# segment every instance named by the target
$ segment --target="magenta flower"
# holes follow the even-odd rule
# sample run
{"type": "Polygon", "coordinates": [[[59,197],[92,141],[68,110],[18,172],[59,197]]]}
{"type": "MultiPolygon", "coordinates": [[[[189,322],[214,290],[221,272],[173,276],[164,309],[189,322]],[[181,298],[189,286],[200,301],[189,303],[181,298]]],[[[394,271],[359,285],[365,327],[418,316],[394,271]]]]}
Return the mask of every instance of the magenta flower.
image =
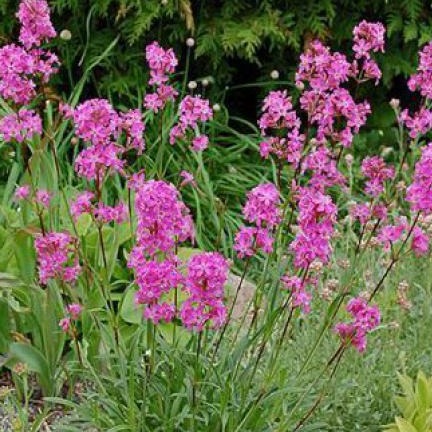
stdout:
{"type": "Polygon", "coordinates": [[[243,209],[243,215],[248,222],[256,224],[259,227],[266,227],[270,229],[279,224],[281,220],[280,197],[280,193],[274,184],[270,183],[265,183],[257,186],[247,194],[247,201],[243,209]]]}
{"type": "Polygon", "coordinates": [[[384,44],[385,28],[383,24],[379,23],[372,23],[364,20],[355,26],[353,31],[354,39],[353,49],[356,54],[356,58],[358,59],[362,58],[369,59],[371,52],[384,52],[384,44]]]}
{"type": "Polygon", "coordinates": [[[419,256],[427,254],[429,250],[429,238],[426,234],[422,229],[418,227],[414,227],[412,234],[412,238],[411,247],[416,256],[419,256]]]}
{"type": "Polygon", "coordinates": [[[150,180],[143,183],[143,185],[137,189],[136,193],[135,208],[138,220],[137,231],[137,240],[136,253],[140,254],[142,253],[151,256],[159,252],[163,252],[167,253],[172,252],[176,244],[194,237],[193,222],[188,209],[183,202],[179,200],[179,193],[175,187],[171,184],[163,181],[150,180]]]}
{"type": "Polygon", "coordinates": [[[20,143],[26,140],[31,140],[34,135],[42,135],[42,121],[39,115],[35,111],[26,109],[23,108],[16,113],[6,115],[0,119],[0,133],[3,137],[4,142],[15,140],[20,143]]]}
{"type": "Polygon", "coordinates": [[[25,186],[17,187],[14,194],[15,199],[20,200],[24,200],[28,199],[31,193],[31,190],[29,185],[23,185],[25,186]]]}
{"type": "Polygon", "coordinates": [[[45,285],[51,279],[57,278],[66,282],[74,282],[77,278],[80,271],[80,267],[76,253],[76,247],[74,239],[67,233],[53,232],[43,236],[38,236],[35,240],[35,246],[37,257],[40,283],[45,285]]]}
{"type": "Polygon", "coordinates": [[[21,26],[19,39],[26,49],[28,49],[34,46],[39,46],[43,41],[47,41],[56,36],[56,32],[51,22],[49,6],[45,0],[24,0],[20,2],[18,13],[16,14],[20,22],[21,26]]]}
{"type": "Polygon", "coordinates": [[[183,187],[189,184],[194,187],[198,186],[197,185],[194,177],[193,174],[187,171],[184,170],[180,172],[180,177],[183,178],[182,182],[180,183],[180,187],[183,187]]]}
{"type": "Polygon", "coordinates": [[[419,90],[421,95],[429,99],[432,99],[432,41],[423,47],[423,48],[419,53],[419,64],[417,69],[417,73],[413,74],[410,78],[408,82],[408,86],[411,91],[419,90]]]}
{"type": "Polygon", "coordinates": [[[200,151],[204,150],[208,147],[209,141],[209,139],[207,135],[201,135],[196,137],[192,140],[192,144],[191,148],[195,151],[200,151]]]}
{"type": "Polygon", "coordinates": [[[59,322],[59,325],[61,328],[63,332],[68,333],[70,329],[71,325],[71,319],[68,317],[64,317],[66,318],[62,318],[59,322]]]}
{"type": "Polygon", "coordinates": [[[190,258],[187,267],[187,275],[185,283],[185,288],[190,297],[182,304],[180,315],[183,323],[187,329],[198,331],[202,331],[207,324],[212,328],[219,328],[224,324],[226,317],[226,308],[223,302],[224,292],[224,286],[227,280],[229,265],[225,258],[221,255],[215,252],[208,252],[195,255],[190,258]]]}
{"type": "Polygon", "coordinates": [[[93,209],[92,201],[94,200],[94,192],[86,191],[81,193],[76,197],[74,201],[71,202],[70,207],[71,214],[75,221],[76,221],[81,214],[91,213],[93,209]]]}
{"type": "Polygon", "coordinates": [[[75,320],[77,320],[82,311],[82,307],[80,304],[74,303],[67,306],[67,311],[72,319],[75,320]]]}
{"type": "Polygon", "coordinates": [[[427,215],[432,214],[432,143],[429,143],[427,146],[422,148],[422,154],[420,159],[416,164],[412,184],[407,189],[406,199],[411,205],[412,211],[420,211],[427,215]]]}
{"type": "Polygon", "coordinates": [[[305,281],[300,278],[296,276],[290,276],[286,275],[281,278],[282,284],[282,288],[290,291],[292,298],[292,304],[293,308],[300,308],[303,313],[306,314],[310,312],[310,304],[312,297],[310,293],[306,291],[305,281]]]}
{"type": "Polygon", "coordinates": [[[337,323],[334,329],[345,344],[350,344],[355,347],[358,352],[363,352],[366,348],[367,342],[366,338],[367,334],[379,325],[380,321],[380,312],[377,306],[369,306],[367,301],[361,297],[351,299],[346,308],[354,320],[348,323],[337,323]]]}
{"type": "Polygon", "coordinates": [[[146,59],[150,69],[150,76],[149,85],[159,85],[168,81],[168,74],[174,74],[178,61],[173,50],[169,49],[165,50],[156,41],[146,46],[146,59]]]}
{"type": "Polygon", "coordinates": [[[368,179],[366,183],[365,192],[370,195],[376,197],[384,191],[384,183],[385,181],[393,178],[395,173],[393,167],[387,166],[382,158],[378,156],[374,156],[372,157],[366,157],[362,163],[361,170],[364,176],[368,179]]]}
{"type": "Polygon", "coordinates": [[[38,190],[36,193],[36,195],[35,199],[38,204],[45,208],[48,208],[50,204],[51,200],[51,195],[48,191],[44,190],[38,190]]]}

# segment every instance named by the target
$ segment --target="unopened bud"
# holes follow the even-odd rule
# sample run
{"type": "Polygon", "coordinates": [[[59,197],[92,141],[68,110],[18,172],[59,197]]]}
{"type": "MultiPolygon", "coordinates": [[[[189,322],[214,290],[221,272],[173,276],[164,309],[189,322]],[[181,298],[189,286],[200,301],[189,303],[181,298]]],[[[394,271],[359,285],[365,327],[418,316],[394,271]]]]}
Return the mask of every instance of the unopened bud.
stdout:
{"type": "Polygon", "coordinates": [[[67,41],[71,40],[72,36],[71,30],[65,29],[61,31],[59,35],[60,39],[67,41]]]}
{"type": "Polygon", "coordinates": [[[351,166],[354,160],[354,158],[352,154],[346,154],[344,157],[345,161],[349,167],[350,166],[351,166]]]}
{"type": "Polygon", "coordinates": [[[304,90],[304,83],[300,81],[296,83],[296,88],[301,91],[304,90]]]}
{"type": "Polygon", "coordinates": [[[270,75],[271,79],[275,80],[279,79],[279,72],[278,70],[275,70],[271,71],[270,75]]]}
{"type": "Polygon", "coordinates": [[[188,84],[188,88],[191,90],[193,90],[197,88],[197,82],[195,81],[190,81],[188,84]]]}
{"type": "Polygon", "coordinates": [[[77,137],[72,137],[71,140],[71,145],[75,146],[76,145],[77,145],[79,141],[77,137]]]}
{"type": "Polygon", "coordinates": [[[186,45],[191,48],[192,47],[195,45],[195,40],[192,38],[188,38],[186,41],[186,45]]]}
{"type": "Polygon", "coordinates": [[[202,81],[202,85],[203,87],[207,87],[210,83],[208,79],[206,78],[205,77],[202,81]]]}
{"type": "Polygon", "coordinates": [[[221,108],[220,104],[216,103],[215,103],[212,108],[213,108],[214,113],[215,112],[219,112],[221,109],[221,108]]]}
{"type": "Polygon", "coordinates": [[[400,100],[398,99],[393,98],[390,102],[390,106],[394,109],[398,109],[400,105],[400,100]]]}

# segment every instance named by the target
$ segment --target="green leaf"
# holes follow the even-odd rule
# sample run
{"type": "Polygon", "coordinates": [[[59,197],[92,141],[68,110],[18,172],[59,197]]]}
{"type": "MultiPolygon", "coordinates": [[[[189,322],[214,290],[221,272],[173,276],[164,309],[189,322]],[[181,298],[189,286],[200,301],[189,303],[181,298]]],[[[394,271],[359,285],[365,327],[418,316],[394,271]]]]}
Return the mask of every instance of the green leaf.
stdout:
{"type": "Polygon", "coordinates": [[[126,291],[124,295],[122,303],[120,309],[120,317],[126,322],[133,324],[141,324],[143,321],[143,314],[142,307],[135,304],[134,297],[136,290],[135,286],[130,286],[126,291]]]}
{"type": "Polygon", "coordinates": [[[420,432],[406,420],[400,417],[396,417],[395,421],[399,429],[399,432],[420,432]]]}
{"type": "Polygon", "coordinates": [[[23,343],[14,343],[10,345],[10,353],[12,358],[27,365],[28,369],[36,373],[38,376],[43,392],[47,395],[51,394],[54,387],[50,370],[47,360],[37,348],[29,344],[23,343]]]}

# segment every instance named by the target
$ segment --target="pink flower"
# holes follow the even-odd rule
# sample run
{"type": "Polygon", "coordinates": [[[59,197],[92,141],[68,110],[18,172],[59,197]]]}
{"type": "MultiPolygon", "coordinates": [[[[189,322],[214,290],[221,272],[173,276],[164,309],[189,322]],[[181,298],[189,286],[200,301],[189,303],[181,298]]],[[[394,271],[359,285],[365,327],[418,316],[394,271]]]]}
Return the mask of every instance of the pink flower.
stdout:
{"type": "Polygon", "coordinates": [[[111,222],[115,222],[116,224],[120,224],[124,222],[128,219],[128,208],[125,203],[121,202],[113,207],[108,206],[101,202],[99,202],[94,210],[94,215],[96,220],[101,223],[107,224],[111,222]]]}
{"type": "Polygon", "coordinates": [[[187,267],[187,273],[185,289],[189,293],[189,297],[182,305],[180,315],[183,323],[189,330],[202,331],[204,326],[208,324],[211,328],[219,328],[224,324],[226,317],[226,309],[222,299],[224,295],[224,288],[227,278],[229,266],[227,261],[219,254],[215,252],[208,252],[195,255],[190,258],[187,267]]]}
{"type": "Polygon", "coordinates": [[[427,254],[429,250],[429,237],[424,233],[422,229],[418,227],[414,227],[412,234],[412,239],[411,248],[417,257],[418,256],[419,256],[427,254]]]}
{"type": "Polygon", "coordinates": [[[359,297],[351,299],[347,305],[346,309],[351,315],[353,319],[350,323],[339,323],[335,326],[334,330],[340,337],[344,343],[350,344],[356,348],[359,353],[363,352],[366,348],[366,335],[380,324],[380,312],[377,306],[369,306],[367,301],[364,299],[359,297]]]}
{"type": "Polygon", "coordinates": [[[429,99],[432,99],[432,41],[423,47],[423,48],[419,53],[419,64],[417,69],[417,73],[413,74],[410,78],[408,82],[408,86],[411,91],[419,90],[421,95],[429,99]]]}
{"type": "Polygon", "coordinates": [[[388,167],[382,158],[378,156],[374,156],[372,157],[367,157],[363,160],[361,168],[363,174],[368,180],[365,189],[366,193],[372,196],[377,196],[384,191],[384,181],[394,178],[394,171],[393,167],[388,167]]]}
{"type": "Polygon", "coordinates": [[[274,240],[270,232],[266,228],[246,227],[242,227],[236,235],[233,249],[236,251],[239,258],[249,257],[255,255],[260,250],[268,254],[273,251],[273,244],[274,240]]]}
{"type": "Polygon", "coordinates": [[[402,223],[397,225],[388,225],[383,227],[380,232],[377,238],[383,244],[385,249],[388,250],[396,241],[400,240],[407,227],[406,223],[402,223]]]}
{"type": "Polygon", "coordinates": [[[72,216],[76,221],[81,214],[90,213],[92,212],[93,208],[92,200],[94,200],[94,193],[88,191],[79,194],[75,199],[75,200],[71,202],[70,208],[72,216]]]}
{"type": "Polygon", "coordinates": [[[189,184],[193,186],[194,187],[198,186],[197,185],[195,180],[193,174],[187,171],[183,170],[182,172],[181,170],[180,177],[184,178],[180,184],[180,187],[183,187],[189,184]]]}
{"type": "Polygon", "coordinates": [[[179,199],[179,193],[175,187],[171,184],[163,181],[150,180],[145,182],[136,191],[135,209],[138,221],[137,230],[137,246],[139,253],[145,253],[151,256],[159,252],[171,252],[177,243],[193,238],[194,234],[193,229],[193,223],[188,208],[179,199]]]}
{"type": "Polygon", "coordinates": [[[399,116],[399,120],[410,130],[409,135],[412,139],[414,139],[421,135],[425,135],[429,131],[432,129],[432,111],[422,106],[419,111],[415,112],[411,117],[406,109],[401,112],[399,116]]]}
{"type": "Polygon", "coordinates": [[[79,263],[76,254],[76,249],[74,240],[68,233],[52,232],[42,236],[38,236],[35,240],[35,246],[37,257],[40,283],[45,285],[51,279],[57,278],[62,279],[67,282],[74,282],[78,276],[80,269],[79,263]]]}
{"type": "Polygon", "coordinates": [[[25,186],[18,187],[15,191],[14,197],[18,200],[25,200],[29,198],[31,192],[30,187],[29,185],[23,185],[25,186]]]}
{"type": "Polygon", "coordinates": [[[36,193],[36,202],[39,204],[43,207],[48,208],[50,204],[51,198],[51,196],[49,192],[45,190],[38,190],[36,193]]]}
{"type": "Polygon", "coordinates": [[[31,140],[35,134],[42,135],[42,121],[39,115],[32,110],[24,109],[24,108],[17,112],[18,113],[9,114],[0,119],[0,133],[5,141],[10,141],[15,140],[20,143],[26,140],[31,140]]]}
{"type": "Polygon", "coordinates": [[[207,135],[201,135],[199,136],[194,138],[192,142],[192,149],[195,151],[200,151],[204,150],[208,147],[209,139],[207,135]]]}
{"type": "Polygon", "coordinates": [[[69,332],[71,324],[71,320],[69,317],[65,317],[59,321],[59,326],[61,327],[62,331],[66,333],[69,332]]]}
{"type": "Polygon", "coordinates": [[[25,49],[14,44],[9,44],[0,48],[0,62],[3,66],[0,70],[0,96],[17,104],[27,104],[35,97],[36,79],[41,78],[43,82],[48,82],[51,75],[57,71],[58,58],[53,53],[38,49],[34,49],[28,52],[25,49]]]}
{"type": "Polygon", "coordinates": [[[67,311],[70,315],[70,316],[73,320],[77,320],[82,311],[82,307],[80,304],[74,303],[67,306],[67,311]]]}
{"type": "Polygon", "coordinates": [[[300,278],[296,276],[292,276],[284,275],[281,280],[283,285],[283,289],[286,289],[290,291],[292,296],[292,306],[295,308],[299,307],[305,315],[310,312],[310,304],[312,297],[310,293],[306,291],[305,286],[305,282],[300,278]]]}
{"type": "Polygon", "coordinates": [[[149,85],[159,85],[169,80],[167,74],[174,74],[178,61],[173,50],[169,49],[165,50],[156,41],[146,46],[146,59],[150,69],[150,76],[149,85]]]}
{"type": "Polygon", "coordinates": [[[144,317],[150,320],[157,325],[160,321],[171,322],[174,318],[176,314],[175,306],[174,304],[164,303],[160,304],[158,303],[154,303],[145,308],[144,313],[144,317]]]}
{"type": "MultiPolygon", "coordinates": [[[[170,142],[173,146],[178,139],[184,139],[187,132],[189,130],[193,131],[198,128],[199,123],[203,123],[208,121],[213,118],[213,111],[207,99],[204,99],[200,96],[193,96],[187,95],[180,103],[179,110],[180,112],[178,124],[174,125],[170,132],[170,142]]],[[[208,144],[208,137],[205,135],[201,135],[193,139],[192,149],[196,151],[202,150],[206,148],[208,144]]]]}
{"type": "Polygon", "coordinates": [[[274,184],[270,183],[265,183],[259,185],[247,193],[247,201],[243,209],[243,214],[246,220],[251,223],[255,223],[259,227],[266,227],[270,229],[279,224],[281,220],[280,197],[280,193],[274,184]]]}
{"type": "Polygon", "coordinates": [[[411,205],[411,211],[420,211],[427,215],[432,214],[432,143],[429,143],[427,146],[422,148],[422,154],[420,159],[416,164],[412,184],[407,189],[406,199],[411,205]]]}
{"type": "Polygon", "coordinates": [[[138,150],[139,154],[143,152],[145,148],[144,134],[145,130],[145,126],[142,120],[142,113],[137,109],[131,110],[125,113],[120,113],[120,122],[119,127],[125,132],[126,136],[126,148],[133,148],[138,150]]]}
{"type": "Polygon", "coordinates": [[[370,59],[370,52],[384,52],[384,45],[385,27],[380,23],[371,23],[364,20],[353,29],[354,41],[353,49],[356,54],[357,59],[363,58],[370,59]]]}
{"type": "Polygon", "coordinates": [[[45,0],[22,0],[20,3],[18,13],[16,14],[20,22],[21,26],[19,40],[27,50],[33,46],[38,46],[43,42],[55,37],[56,33],[50,19],[50,12],[48,4],[45,0]]]}

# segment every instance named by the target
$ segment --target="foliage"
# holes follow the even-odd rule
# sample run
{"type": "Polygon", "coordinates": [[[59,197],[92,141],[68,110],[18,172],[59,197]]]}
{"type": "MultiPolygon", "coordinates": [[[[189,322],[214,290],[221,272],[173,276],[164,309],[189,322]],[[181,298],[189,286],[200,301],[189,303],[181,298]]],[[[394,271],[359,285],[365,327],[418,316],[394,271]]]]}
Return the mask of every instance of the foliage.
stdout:
{"type": "MultiPolygon", "coordinates": [[[[389,2],[385,0],[352,2],[344,0],[309,1],[287,0],[195,2],[188,0],[136,0],[127,2],[123,0],[53,0],[51,4],[55,12],[54,16],[58,29],[69,29],[72,33],[72,40],[60,42],[57,47],[65,66],[65,76],[60,85],[72,88],[88,64],[118,36],[120,42],[89,77],[94,93],[115,98],[123,96],[123,100],[138,100],[144,88],[143,69],[143,48],[146,42],[156,37],[163,43],[173,46],[185,62],[187,56],[185,44],[186,37],[193,36],[196,40],[196,47],[193,52],[196,61],[192,74],[192,78],[202,78],[211,75],[215,78],[215,95],[220,96],[227,84],[268,80],[271,69],[279,69],[284,80],[295,67],[299,53],[312,38],[318,38],[338,46],[349,44],[353,25],[363,19],[384,21],[388,27],[387,55],[381,61],[386,85],[401,90],[394,79],[400,75],[407,76],[415,67],[418,47],[431,39],[431,16],[428,2],[421,0],[410,1],[402,0],[389,2]]],[[[16,30],[14,22],[8,18],[16,10],[17,0],[0,0],[0,9],[4,18],[0,22],[0,36],[9,39],[16,30]]],[[[375,100],[380,101],[386,96],[381,89],[375,100]]]]}
{"type": "MultiPolygon", "coordinates": [[[[398,348],[425,324],[418,318],[430,305],[430,286],[419,286],[418,274],[429,272],[432,203],[429,172],[432,165],[432,147],[425,145],[430,128],[428,68],[419,69],[424,100],[415,114],[403,111],[400,101],[392,101],[390,109],[374,118],[379,126],[386,126],[391,147],[379,158],[368,145],[369,136],[358,136],[369,112],[369,106],[352,95],[354,86],[365,92],[381,75],[374,62],[384,47],[383,25],[365,22],[366,38],[356,26],[354,44],[368,43],[355,68],[352,52],[345,58],[319,44],[307,53],[314,67],[304,60],[291,98],[285,90],[271,92],[265,100],[258,128],[219,110],[205,98],[205,85],[187,85],[192,59],[185,63],[185,72],[174,74],[175,54],[154,43],[146,47],[152,90],[136,89],[125,104],[111,92],[112,100],[92,99],[91,79],[98,80],[104,68],[114,71],[128,51],[119,38],[91,46],[93,30],[93,14],[104,20],[116,3],[98,2],[87,23],[88,39],[83,58],[81,76],[68,64],[72,92],[61,97],[52,92],[37,69],[25,104],[7,97],[8,86],[0,89],[8,100],[0,99],[0,127],[3,145],[10,155],[6,181],[1,190],[0,223],[0,365],[11,373],[16,388],[6,393],[7,407],[16,405],[20,422],[35,431],[50,409],[61,404],[68,414],[52,426],[62,431],[97,430],[175,431],[321,430],[339,419],[329,419],[330,395],[345,391],[356,377],[360,383],[384,351],[387,373],[394,366],[398,348]],[[45,407],[38,419],[31,419],[26,409],[33,394],[41,393],[45,407]],[[423,294],[413,309],[408,297],[410,285],[423,294]],[[388,320],[398,320],[405,328],[398,334],[388,320]],[[358,377],[348,370],[347,362],[358,365],[358,377]],[[158,91],[172,92],[163,101],[158,91]],[[424,116],[421,122],[412,121],[411,115],[424,116]],[[312,107],[303,101],[314,97],[312,107]],[[241,124],[241,133],[230,125],[241,124]]],[[[263,29],[262,12],[282,18],[264,1],[252,12],[245,1],[224,5],[227,40],[221,42],[226,53],[253,60],[262,37],[283,38],[272,26],[263,29]],[[235,30],[231,16],[245,16],[249,27],[235,30]]],[[[133,41],[158,18],[143,7],[146,16],[126,30],[133,41]]],[[[173,18],[177,12],[192,30],[191,8],[187,0],[165,6],[173,18]]],[[[41,65],[51,45],[43,45],[42,50],[23,50],[41,65]]],[[[14,83],[27,75],[11,67],[0,79],[14,83]]],[[[384,389],[378,373],[368,377],[378,395],[384,389]]],[[[424,349],[425,338],[417,336],[405,349],[424,349]]],[[[332,1],[314,7],[335,17],[332,1]]],[[[139,4],[124,4],[119,21],[139,4]]],[[[325,28],[310,24],[317,34],[325,28]]]]}
{"type": "Polygon", "coordinates": [[[432,379],[426,377],[423,372],[419,372],[415,384],[409,376],[403,375],[399,375],[400,386],[403,391],[403,395],[395,398],[395,403],[403,417],[395,417],[395,423],[385,427],[385,432],[426,432],[432,429],[432,379]]]}

